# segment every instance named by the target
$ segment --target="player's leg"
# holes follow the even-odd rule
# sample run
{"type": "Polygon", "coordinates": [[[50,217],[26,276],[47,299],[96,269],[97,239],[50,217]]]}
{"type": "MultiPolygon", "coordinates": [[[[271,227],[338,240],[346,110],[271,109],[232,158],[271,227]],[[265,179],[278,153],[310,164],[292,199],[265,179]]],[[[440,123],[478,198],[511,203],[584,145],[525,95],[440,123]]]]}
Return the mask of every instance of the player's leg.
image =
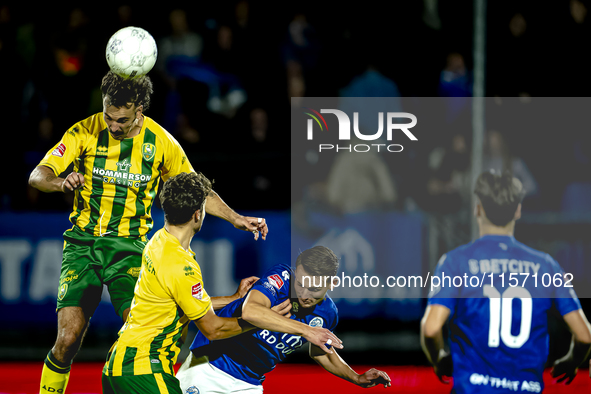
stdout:
{"type": "Polygon", "coordinates": [[[103,374],[102,378],[103,394],[182,394],[178,381],[174,376],[167,374],[158,373],[154,374],[127,376],[108,376],[103,374]]]}
{"type": "Polygon", "coordinates": [[[58,313],[58,335],[55,344],[48,354],[45,360],[42,374],[41,385],[41,392],[64,392],[68,382],[71,362],[80,347],[82,339],[88,325],[88,321],[85,317],[81,307],[68,307],[60,309],[58,313]]]}
{"type": "Polygon", "coordinates": [[[72,361],[79,349],[90,319],[100,300],[102,289],[102,284],[95,271],[95,265],[91,257],[92,237],[72,231],[67,231],[64,235],[65,242],[57,303],[58,332],[55,344],[46,357],[41,377],[40,388],[40,393],[64,393],[69,379],[70,367],[72,361]]]}
{"type": "Polygon", "coordinates": [[[104,240],[103,243],[109,243],[108,247],[104,247],[104,267],[103,279],[108,288],[112,303],[117,314],[125,321],[127,318],[134,294],[134,289],[140,272],[142,260],[142,254],[145,243],[136,239],[118,238],[108,240],[104,240]]]}

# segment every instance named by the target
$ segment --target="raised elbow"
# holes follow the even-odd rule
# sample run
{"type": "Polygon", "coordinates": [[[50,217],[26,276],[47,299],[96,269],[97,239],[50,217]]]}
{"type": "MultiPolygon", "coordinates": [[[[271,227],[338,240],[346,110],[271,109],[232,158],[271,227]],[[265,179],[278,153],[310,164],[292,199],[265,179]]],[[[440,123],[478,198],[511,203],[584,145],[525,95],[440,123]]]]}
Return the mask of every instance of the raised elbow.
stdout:
{"type": "Polygon", "coordinates": [[[38,186],[38,180],[36,176],[35,175],[35,169],[30,175],[28,180],[28,184],[32,187],[37,188],[38,186]]]}
{"type": "Polygon", "coordinates": [[[220,338],[220,331],[216,329],[212,329],[204,330],[202,329],[201,331],[208,340],[212,341],[219,340],[220,338]]]}

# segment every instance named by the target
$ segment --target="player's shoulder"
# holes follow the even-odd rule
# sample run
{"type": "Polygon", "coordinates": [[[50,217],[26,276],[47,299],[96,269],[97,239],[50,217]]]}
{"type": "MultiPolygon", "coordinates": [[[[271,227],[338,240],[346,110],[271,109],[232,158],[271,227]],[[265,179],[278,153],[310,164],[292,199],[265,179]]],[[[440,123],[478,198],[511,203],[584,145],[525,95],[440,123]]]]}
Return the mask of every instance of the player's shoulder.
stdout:
{"type": "Polygon", "coordinates": [[[144,120],[145,130],[153,134],[158,141],[165,146],[171,144],[178,144],[178,143],[174,136],[162,126],[153,119],[145,115],[144,116],[144,120]]]}
{"type": "Polygon", "coordinates": [[[90,116],[76,123],[69,128],[67,132],[76,137],[84,138],[93,137],[97,137],[99,133],[107,127],[103,119],[103,115],[102,112],[90,116]]]}
{"type": "Polygon", "coordinates": [[[536,259],[545,260],[549,262],[554,260],[548,253],[535,249],[516,240],[514,242],[515,247],[522,251],[522,252],[531,256],[536,259]]]}
{"type": "Polygon", "coordinates": [[[190,272],[195,272],[200,273],[200,268],[193,256],[193,254],[183,249],[179,241],[172,235],[163,228],[155,233],[146,246],[144,252],[160,267],[164,267],[163,269],[168,272],[178,271],[184,269],[190,272]],[[190,268],[185,269],[188,265],[190,268]]]}

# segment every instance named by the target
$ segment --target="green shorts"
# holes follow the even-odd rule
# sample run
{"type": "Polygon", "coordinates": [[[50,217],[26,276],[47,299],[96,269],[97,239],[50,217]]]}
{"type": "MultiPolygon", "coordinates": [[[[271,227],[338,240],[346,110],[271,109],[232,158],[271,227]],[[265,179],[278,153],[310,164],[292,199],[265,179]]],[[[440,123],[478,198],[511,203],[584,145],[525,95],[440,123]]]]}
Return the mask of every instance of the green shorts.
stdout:
{"type": "Polygon", "coordinates": [[[183,394],[178,379],[172,375],[164,373],[151,374],[127,376],[112,376],[102,375],[102,380],[103,394],[183,394]]]}
{"type": "Polygon", "coordinates": [[[111,300],[117,314],[122,317],[123,311],[130,307],[134,294],[134,288],[141,268],[142,254],[146,242],[135,238],[113,237],[99,237],[86,233],[76,226],[64,233],[64,243],[63,256],[57,300],[57,310],[70,306],[79,306],[83,308],[87,316],[92,316],[101,298],[104,284],[107,285],[111,300]]]}

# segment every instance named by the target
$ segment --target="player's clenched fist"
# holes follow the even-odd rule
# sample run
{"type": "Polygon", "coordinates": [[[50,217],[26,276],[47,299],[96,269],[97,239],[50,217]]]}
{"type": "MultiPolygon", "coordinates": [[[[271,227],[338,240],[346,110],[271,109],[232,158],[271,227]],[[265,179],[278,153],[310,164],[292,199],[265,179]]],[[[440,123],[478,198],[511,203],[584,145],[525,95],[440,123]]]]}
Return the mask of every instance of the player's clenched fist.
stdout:
{"type": "Polygon", "coordinates": [[[84,186],[84,175],[76,172],[71,172],[65,179],[62,184],[62,190],[64,193],[68,191],[73,191],[83,186],[84,186]]]}
{"type": "Polygon", "coordinates": [[[302,336],[311,343],[317,346],[327,353],[332,354],[332,350],[328,349],[326,345],[331,346],[331,345],[339,349],[343,349],[342,341],[333,333],[329,330],[325,328],[319,327],[309,327],[306,333],[302,336]]]}

